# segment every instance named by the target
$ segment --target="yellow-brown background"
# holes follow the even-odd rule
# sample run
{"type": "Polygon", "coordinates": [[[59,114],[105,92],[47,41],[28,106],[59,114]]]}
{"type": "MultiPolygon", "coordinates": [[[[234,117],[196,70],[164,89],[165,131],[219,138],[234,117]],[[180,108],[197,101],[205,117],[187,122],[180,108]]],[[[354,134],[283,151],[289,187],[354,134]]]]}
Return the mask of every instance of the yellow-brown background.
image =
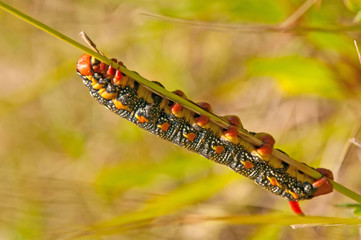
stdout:
{"type": "MultiPolygon", "coordinates": [[[[220,166],[159,139],[123,120],[96,103],[89,95],[75,71],[75,64],[81,52],[69,45],[0,10],[0,239],[193,239],[345,239],[358,239],[358,228],[346,226],[328,228],[304,228],[293,230],[288,226],[231,224],[224,220],[219,221],[195,220],[195,217],[209,217],[239,215],[261,215],[258,221],[265,221],[273,214],[291,214],[286,201],[265,191],[247,179],[234,173],[226,167],[220,166]],[[95,225],[108,220],[108,225],[95,225]]],[[[88,1],[53,0],[33,1],[13,0],[8,3],[79,41],[78,32],[85,31],[97,44],[98,48],[108,56],[122,60],[126,66],[150,80],[161,81],[169,90],[182,89],[193,101],[208,101],[218,115],[235,114],[241,117],[244,126],[249,130],[269,132],[275,136],[278,146],[296,159],[316,167],[320,166],[333,169],[337,181],[355,190],[361,187],[359,178],[360,150],[353,147],[348,155],[343,154],[347,143],[360,121],[360,67],[352,40],[361,38],[358,31],[325,33],[323,29],[351,24],[359,9],[349,1],[325,1],[314,6],[301,17],[296,26],[315,26],[322,30],[284,33],[262,31],[242,32],[242,25],[234,28],[234,24],[252,24],[251,29],[256,31],[255,24],[279,24],[294,12],[304,1],[269,0],[265,1],[240,0],[236,1],[132,1],[128,0],[88,1]],[[213,25],[199,26],[195,23],[177,23],[146,16],[142,12],[151,12],[184,19],[225,24],[220,28],[213,25]]],[[[353,217],[352,211],[334,205],[352,201],[336,193],[301,203],[306,214],[343,217],[353,217]]]]}

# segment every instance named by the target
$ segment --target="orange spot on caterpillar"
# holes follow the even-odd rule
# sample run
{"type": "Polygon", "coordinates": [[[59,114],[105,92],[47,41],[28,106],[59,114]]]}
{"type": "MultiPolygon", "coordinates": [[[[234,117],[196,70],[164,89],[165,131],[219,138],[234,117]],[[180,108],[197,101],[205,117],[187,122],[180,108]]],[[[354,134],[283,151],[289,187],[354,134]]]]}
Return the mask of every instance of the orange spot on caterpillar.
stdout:
{"type": "Polygon", "coordinates": [[[273,137],[269,134],[265,133],[257,133],[255,136],[263,142],[263,145],[260,147],[256,149],[256,150],[259,155],[263,157],[263,160],[268,161],[272,152],[275,141],[273,137]]]}
{"type": "Polygon", "coordinates": [[[121,84],[123,77],[123,76],[120,70],[116,70],[114,77],[112,80],[112,84],[120,86],[119,85],[121,84]]]}
{"type": "Polygon", "coordinates": [[[92,75],[93,73],[93,71],[91,65],[91,61],[90,63],[91,56],[87,54],[84,54],[80,56],[77,63],[76,68],[79,72],[81,74],[85,76],[92,75]]]}
{"type": "Polygon", "coordinates": [[[274,177],[268,177],[266,178],[270,181],[271,185],[275,186],[278,185],[279,185],[279,184],[276,178],[274,177]]]}
{"type": "Polygon", "coordinates": [[[144,116],[139,116],[137,113],[135,116],[140,123],[148,122],[148,118],[147,120],[144,116]]]}
{"type": "Polygon", "coordinates": [[[214,149],[217,154],[220,154],[224,151],[224,147],[220,145],[215,146],[211,147],[214,149]]]}
{"type": "Polygon", "coordinates": [[[103,91],[104,93],[106,89],[105,88],[101,88],[101,90],[100,88],[98,92],[100,96],[102,93],[103,95],[103,91]]]}
{"type": "Polygon", "coordinates": [[[174,103],[170,108],[171,111],[173,115],[175,115],[179,114],[182,110],[183,109],[182,105],[178,103],[174,103]]]}
{"type": "Polygon", "coordinates": [[[105,91],[100,95],[105,99],[110,100],[117,97],[118,93],[117,92],[111,93],[110,93],[106,91],[105,91]]]}
{"type": "Polygon", "coordinates": [[[251,162],[247,160],[246,161],[242,161],[242,163],[246,169],[249,169],[254,167],[254,164],[251,162]]]}
{"type": "Polygon", "coordinates": [[[230,126],[223,134],[226,139],[236,144],[239,142],[238,133],[237,127],[233,126],[230,126]]]}
{"type": "MultiPolygon", "coordinates": [[[[264,157],[269,157],[271,154],[273,149],[272,146],[271,146],[268,144],[264,144],[264,145],[258,148],[256,149],[258,150],[256,150],[258,154],[264,157]]],[[[266,158],[265,160],[267,160],[266,158]]]]}
{"type": "Polygon", "coordinates": [[[285,191],[289,193],[293,196],[294,199],[298,199],[299,197],[299,195],[294,192],[293,192],[289,190],[285,191]]]}
{"type": "Polygon", "coordinates": [[[191,132],[192,133],[184,134],[184,135],[189,141],[193,141],[196,137],[197,135],[195,133],[191,132]]]}
{"type": "MultiPolygon", "coordinates": [[[[111,66],[109,66],[106,73],[108,79],[109,77],[110,79],[114,77],[113,76],[115,75],[116,72],[116,69],[111,66]]],[[[111,60],[116,63],[117,63],[117,59],[113,58],[111,60]]]]}
{"type": "Polygon", "coordinates": [[[157,126],[163,131],[167,131],[169,129],[170,125],[170,124],[166,122],[160,125],[157,126]]]}
{"type": "Polygon", "coordinates": [[[173,93],[181,97],[185,98],[186,97],[183,91],[179,90],[175,90],[174,92],[173,90],[173,93]]]}
{"type": "Polygon", "coordinates": [[[116,99],[114,99],[112,100],[116,108],[120,110],[121,109],[129,111],[131,111],[131,109],[129,107],[125,106],[119,101],[116,99]]]}
{"type": "Polygon", "coordinates": [[[102,75],[103,73],[103,77],[105,74],[106,76],[107,70],[109,66],[103,62],[101,62],[99,66],[99,70],[102,75]]]}
{"type": "Polygon", "coordinates": [[[115,75],[116,69],[115,69],[111,66],[109,66],[109,67],[106,74],[107,74],[108,77],[111,78],[115,75]]]}
{"type": "Polygon", "coordinates": [[[238,127],[241,123],[240,118],[238,116],[232,115],[228,115],[230,116],[226,116],[227,121],[232,125],[238,127]]]}
{"type": "Polygon", "coordinates": [[[209,103],[203,102],[199,102],[201,103],[197,103],[198,106],[207,111],[211,112],[212,111],[211,106],[209,103]]]}
{"type": "Polygon", "coordinates": [[[268,144],[273,147],[275,143],[275,141],[272,135],[265,133],[259,133],[263,135],[260,137],[260,141],[261,139],[263,143],[264,141],[264,144],[268,144]]]}
{"type": "Polygon", "coordinates": [[[204,115],[202,115],[196,118],[195,119],[196,124],[201,127],[203,127],[208,124],[209,120],[209,117],[204,115]]]}
{"type": "Polygon", "coordinates": [[[92,87],[97,90],[98,90],[102,89],[105,85],[106,84],[101,84],[97,83],[92,87]]]}
{"type": "Polygon", "coordinates": [[[92,81],[91,85],[94,86],[99,82],[94,78],[92,77],[88,77],[88,79],[92,81]]]}
{"type": "Polygon", "coordinates": [[[234,138],[238,136],[238,132],[236,127],[232,126],[230,126],[224,133],[225,136],[227,137],[234,138]]]}

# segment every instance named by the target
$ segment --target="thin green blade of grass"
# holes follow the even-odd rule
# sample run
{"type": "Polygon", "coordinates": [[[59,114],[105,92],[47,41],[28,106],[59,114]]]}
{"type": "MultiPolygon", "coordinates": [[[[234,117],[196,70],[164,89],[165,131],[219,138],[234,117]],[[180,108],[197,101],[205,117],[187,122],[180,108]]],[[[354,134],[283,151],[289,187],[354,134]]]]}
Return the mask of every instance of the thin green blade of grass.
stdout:
{"type": "MultiPolygon", "coordinates": [[[[195,112],[209,117],[213,121],[226,128],[229,126],[229,123],[216,115],[204,110],[194,103],[166,90],[158,85],[144,78],[137,73],[129,70],[124,67],[117,64],[106,57],[86,47],[81,44],[39,21],[27,15],[0,0],[0,8],[10,13],[32,25],[57,38],[62,40],[86,53],[87,53],[119,70],[130,77],[149,88],[149,89],[166,97],[171,100],[179,103],[195,112]]],[[[282,160],[296,167],[301,171],[307,174],[313,178],[318,179],[322,177],[320,173],[309,167],[291,158],[275,148],[272,153],[273,156],[282,160]]],[[[332,181],[334,189],[354,200],[359,203],[361,203],[361,195],[358,194],[333,181],[332,181]]],[[[260,146],[263,144],[261,140],[256,138],[243,129],[238,129],[239,136],[255,146],[260,146]]]]}
{"type": "Polygon", "coordinates": [[[299,227],[330,226],[341,225],[361,225],[361,219],[357,218],[348,218],[330,217],[308,216],[303,217],[297,216],[291,215],[293,216],[277,215],[253,215],[245,216],[236,216],[214,217],[207,217],[198,219],[201,221],[223,221],[235,224],[247,224],[251,225],[258,224],[264,224],[289,225],[293,226],[294,228],[299,227]]]}
{"type": "MultiPolygon", "coordinates": [[[[336,26],[332,25],[324,26],[311,25],[307,26],[299,26],[295,24],[291,27],[283,27],[276,24],[237,24],[223,23],[207,21],[191,20],[183,18],[172,17],[156,13],[145,11],[139,13],[144,16],[152,19],[156,21],[160,21],[169,22],[177,24],[189,24],[189,25],[201,27],[205,29],[216,31],[227,31],[249,33],[279,32],[283,32],[310,33],[316,32],[317,33],[322,33],[339,35],[340,32],[345,32],[360,31],[361,29],[360,24],[355,24],[336,26]]],[[[277,22],[280,20],[276,20],[277,22]]]]}

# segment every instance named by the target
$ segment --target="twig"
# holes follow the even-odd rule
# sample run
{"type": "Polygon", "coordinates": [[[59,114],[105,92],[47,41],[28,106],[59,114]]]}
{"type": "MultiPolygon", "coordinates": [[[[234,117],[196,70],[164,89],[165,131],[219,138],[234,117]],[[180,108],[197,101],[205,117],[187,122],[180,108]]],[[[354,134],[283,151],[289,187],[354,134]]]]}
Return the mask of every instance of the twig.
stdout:
{"type": "Polygon", "coordinates": [[[97,48],[96,45],[88,36],[84,31],[81,31],[79,34],[82,39],[95,51],[103,56],[105,56],[104,53],[100,52],[97,48]]]}
{"type": "Polygon", "coordinates": [[[279,26],[280,29],[287,29],[291,26],[303,15],[304,15],[307,10],[317,2],[320,0],[308,0],[303,4],[290,16],[284,21],[279,26]]]}
{"type": "Polygon", "coordinates": [[[361,141],[360,141],[355,138],[351,138],[350,140],[350,144],[351,143],[359,148],[361,148],[361,141]]]}
{"type": "Polygon", "coordinates": [[[310,26],[306,26],[298,27],[294,26],[282,29],[279,25],[251,24],[232,24],[208,22],[184,19],[166,16],[148,12],[142,11],[138,14],[161,21],[167,22],[186,25],[190,25],[195,26],[214,31],[227,31],[248,33],[271,32],[326,32],[333,33],[353,31],[361,31],[361,25],[359,24],[348,25],[340,26],[330,26],[324,27],[310,26]]]}
{"type": "Polygon", "coordinates": [[[356,49],[360,64],[361,66],[361,56],[360,52],[358,48],[358,45],[356,40],[354,40],[354,44],[356,49]]]}

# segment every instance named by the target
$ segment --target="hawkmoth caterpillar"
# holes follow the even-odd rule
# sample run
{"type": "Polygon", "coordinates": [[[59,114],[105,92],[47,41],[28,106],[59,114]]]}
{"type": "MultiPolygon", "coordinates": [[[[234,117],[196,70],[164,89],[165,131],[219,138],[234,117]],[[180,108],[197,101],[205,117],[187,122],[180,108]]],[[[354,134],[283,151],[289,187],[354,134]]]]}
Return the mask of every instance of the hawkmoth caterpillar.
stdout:
{"type": "MultiPolygon", "coordinates": [[[[283,197],[292,202],[312,198],[319,195],[326,194],[332,191],[332,186],[328,178],[333,178],[332,173],[325,169],[315,169],[326,177],[316,180],[283,161],[270,155],[275,141],[271,135],[263,133],[250,133],[262,140],[263,146],[257,148],[239,137],[237,133],[237,128],[243,128],[238,116],[229,116],[225,117],[229,123],[229,128],[224,128],[213,122],[206,116],[195,113],[176,102],[169,100],[150,90],[130,77],[87,54],[83,54],[77,62],[77,72],[82,78],[91,95],[101,104],[111,111],[153,134],[214,161],[218,163],[226,165],[236,172],[251,179],[257,184],[275,194],[283,197]]],[[[211,106],[207,103],[199,103],[198,105],[207,111],[211,111],[211,106]]],[[[184,98],[187,98],[182,91],[176,90],[174,93],[184,98]]]]}

